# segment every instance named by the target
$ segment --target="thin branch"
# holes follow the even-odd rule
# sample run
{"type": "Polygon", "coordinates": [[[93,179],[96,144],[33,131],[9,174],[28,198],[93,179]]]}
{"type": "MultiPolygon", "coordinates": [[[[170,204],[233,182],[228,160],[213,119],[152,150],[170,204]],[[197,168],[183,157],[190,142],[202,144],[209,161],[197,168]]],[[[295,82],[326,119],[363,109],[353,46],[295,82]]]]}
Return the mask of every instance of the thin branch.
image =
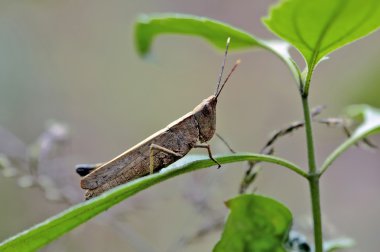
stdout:
{"type": "MultiPolygon", "coordinates": [[[[282,137],[287,135],[305,126],[305,121],[297,121],[292,123],[284,128],[276,131],[273,134],[266,143],[260,150],[260,154],[270,155],[274,155],[274,145],[276,141],[282,137]]],[[[253,182],[257,176],[258,169],[254,170],[255,166],[261,161],[251,161],[247,170],[240,184],[239,192],[240,194],[245,193],[247,189],[253,182]]],[[[325,107],[323,106],[317,106],[312,110],[311,115],[313,118],[317,116],[322,112],[325,107]]]]}

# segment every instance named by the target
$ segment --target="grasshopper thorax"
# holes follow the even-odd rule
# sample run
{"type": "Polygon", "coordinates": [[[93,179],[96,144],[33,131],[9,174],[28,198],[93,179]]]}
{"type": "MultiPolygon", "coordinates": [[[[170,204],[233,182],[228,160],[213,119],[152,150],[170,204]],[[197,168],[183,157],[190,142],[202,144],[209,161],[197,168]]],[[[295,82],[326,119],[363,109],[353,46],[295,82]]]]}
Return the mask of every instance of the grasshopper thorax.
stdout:
{"type": "Polygon", "coordinates": [[[195,120],[197,121],[199,132],[199,139],[201,143],[209,141],[213,136],[215,132],[216,126],[216,110],[217,98],[215,95],[211,95],[211,96],[203,100],[198,106],[194,108],[193,112],[195,120]]]}

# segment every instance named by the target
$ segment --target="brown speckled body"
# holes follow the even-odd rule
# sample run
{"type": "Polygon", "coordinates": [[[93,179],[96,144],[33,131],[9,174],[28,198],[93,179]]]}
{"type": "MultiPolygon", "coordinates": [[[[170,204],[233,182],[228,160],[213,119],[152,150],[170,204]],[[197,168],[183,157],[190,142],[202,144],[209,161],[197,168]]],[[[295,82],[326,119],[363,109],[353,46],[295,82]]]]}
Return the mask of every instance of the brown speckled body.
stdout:
{"type": "Polygon", "coordinates": [[[165,167],[179,159],[188,153],[197,143],[201,143],[209,141],[213,136],[215,132],[216,120],[216,111],[217,97],[214,94],[206,99],[191,111],[185,115],[131,148],[115,158],[103,164],[83,178],[81,181],[81,188],[87,189],[86,196],[87,200],[119,185],[143,176],[149,174],[149,169],[150,161],[149,157],[150,153],[150,146],[154,144],[158,145],[180,154],[181,157],[160,151],[155,151],[154,158],[154,170],[157,171],[165,167]]]}

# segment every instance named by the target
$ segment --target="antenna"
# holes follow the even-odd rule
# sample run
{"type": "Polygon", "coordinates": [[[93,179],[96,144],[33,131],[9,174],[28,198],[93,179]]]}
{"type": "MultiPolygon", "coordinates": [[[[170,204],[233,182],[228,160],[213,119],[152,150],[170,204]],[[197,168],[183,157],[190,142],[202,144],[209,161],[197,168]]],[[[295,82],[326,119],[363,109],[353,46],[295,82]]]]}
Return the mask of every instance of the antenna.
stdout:
{"type": "Polygon", "coordinates": [[[216,97],[217,99],[219,95],[227,82],[231,75],[235,70],[237,67],[241,62],[241,61],[239,58],[235,63],[233,67],[228,75],[220,88],[215,95],[216,97]]]}
{"type": "Polygon", "coordinates": [[[224,69],[226,61],[228,50],[230,42],[230,37],[227,38],[225,53],[224,55],[224,59],[222,63],[221,70],[221,71],[218,78],[216,91],[215,94],[216,96],[219,92],[220,94],[219,89],[221,82],[224,69]]]}

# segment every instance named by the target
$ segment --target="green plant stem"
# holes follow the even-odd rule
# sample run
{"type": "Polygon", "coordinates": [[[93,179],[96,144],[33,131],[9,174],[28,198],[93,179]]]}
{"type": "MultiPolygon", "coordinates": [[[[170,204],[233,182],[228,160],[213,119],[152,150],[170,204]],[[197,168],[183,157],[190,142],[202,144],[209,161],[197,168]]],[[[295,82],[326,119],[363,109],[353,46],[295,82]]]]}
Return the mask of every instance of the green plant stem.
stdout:
{"type": "Polygon", "coordinates": [[[319,188],[319,177],[316,166],[315,155],[312,130],[311,118],[307,95],[302,95],[302,102],[304,114],[305,126],[307,144],[307,148],[309,169],[309,173],[308,177],[311,200],[313,218],[314,228],[314,234],[315,252],[323,252],[322,222],[321,219],[320,195],[319,188]]]}
{"type": "Polygon", "coordinates": [[[318,252],[323,252],[323,241],[321,213],[320,198],[319,181],[319,177],[314,175],[314,176],[309,177],[309,186],[311,197],[312,211],[313,215],[314,231],[314,235],[315,251],[318,252]]]}
{"type": "Polygon", "coordinates": [[[307,145],[308,162],[309,166],[309,176],[315,174],[316,172],[316,166],[315,155],[313,138],[311,121],[310,108],[309,110],[308,98],[303,96],[302,98],[302,102],[304,114],[305,126],[307,145]]]}

